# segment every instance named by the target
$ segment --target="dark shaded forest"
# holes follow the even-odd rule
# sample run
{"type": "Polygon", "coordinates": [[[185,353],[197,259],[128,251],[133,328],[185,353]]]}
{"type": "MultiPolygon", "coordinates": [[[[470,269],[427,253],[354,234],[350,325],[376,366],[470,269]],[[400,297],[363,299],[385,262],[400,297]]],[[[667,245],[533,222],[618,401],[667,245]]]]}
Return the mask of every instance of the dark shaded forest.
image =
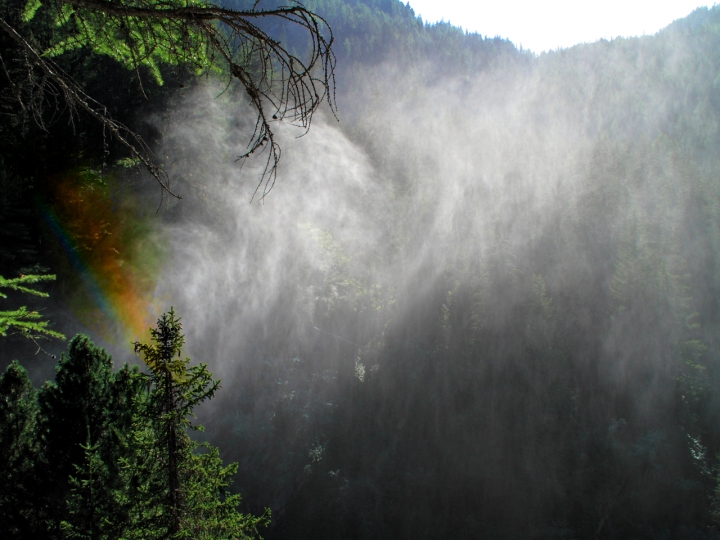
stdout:
{"type": "MultiPolygon", "coordinates": [[[[161,200],[155,187],[89,119],[59,119],[45,130],[0,116],[0,275],[14,277],[40,267],[58,278],[41,286],[51,297],[29,299],[8,293],[3,305],[32,305],[68,337],[82,331],[113,354],[116,367],[82,337],[72,341],[57,378],[82,343],[102,360],[109,389],[117,378],[151,376],[129,344],[172,305],[182,317],[188,355],[222,379],[222,388],[194,411],[223,461],[239,463],[230,489],[242,495],[242,511],[260,517],[269,507],[272,522],[259,532],[267,539],[473,538],[602,539],[716,539],[720,531],[720,9],[699,9],[652,36],[602,41],[535,56],[502,39],[468,34],[447,24],[426,25],[397,0],[316,0],[305,4],[327,20],[335,35],[338,116],[319,110],[308,133],[278,122],[283,151],[276,184],[264,199],[250,203],[263,163],[235,163],[252,125],[243,91],[228,89],[221,75],[197,77],[180,66],[163,68],[164,86],[145,83],[146,100],[137,90],[136,74],[81,49],[58,59],[82,75],[86,89],[147,138],[182,198],[161,200]]],[[[37,388],[53,377],[54,361],[21,336],[0,337],[0,359],[17,378],[23,365],[37,388]]],[[[1,509],[8,517],[18,481],[6,475],[1,509]]],[[[272,29],[279,40],[301,49],[303,40],[282,26],[272,29]]],[[[101,450],[113,482],[123,482],[113,452],[101,450]]],[[[47,354],[61,355],[65,342],[41,341],[47,354]]],[[[70,461],[52,474],[73,476],[70,461]]],[[[125,538],[111,530],[88,538],[125,538]]],[[[49,421],[30,406],[40,427],[49,421]]]]}

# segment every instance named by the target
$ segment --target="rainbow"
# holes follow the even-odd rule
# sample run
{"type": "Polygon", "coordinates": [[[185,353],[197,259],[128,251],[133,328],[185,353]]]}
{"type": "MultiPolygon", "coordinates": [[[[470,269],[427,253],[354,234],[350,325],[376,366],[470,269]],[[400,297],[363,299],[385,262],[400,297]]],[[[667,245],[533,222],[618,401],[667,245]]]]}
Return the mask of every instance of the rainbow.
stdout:
{"type": "Polygon", "coordinates": [[[44,221],[61,248],[73,273],[78,277],[82,285],[73,293],[70,301],[73,311],[80,321],[107,340],[114,341],[119,337],[130,342],[147,338],[147,330],[159,313],[158,304],[153,297],[158,256],[157,249],[153,250],[153,243],[147,241],[148,227],[143,227],[140,219],[127,205],[119,206],[112,201],[106,183],[98,181],[89,182],[87,171],[66,176],[53,184],[54,204],[41,204],[41,213],[44,221]]]}

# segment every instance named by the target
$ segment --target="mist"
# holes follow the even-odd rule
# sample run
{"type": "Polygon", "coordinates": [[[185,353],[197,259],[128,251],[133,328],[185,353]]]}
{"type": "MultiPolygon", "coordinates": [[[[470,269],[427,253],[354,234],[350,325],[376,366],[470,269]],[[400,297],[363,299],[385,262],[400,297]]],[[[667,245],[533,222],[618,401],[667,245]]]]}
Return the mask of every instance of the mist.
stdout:
{"type": "Polygon", "coordinates": [[[406,64],[394,58],[344,71],[339,82],[339,121],[327,112],[317,116],[308,134],[278,123],[283,153],[276,184],[267,196],[252,198],[263,168],[261,157],[240,166],[234,161],[247,134],[243,105],[210,84],[193,89],[168,116],[154,119],[163,135],[160,155],[168,156],[168,172],[185,199],[165,205],[163,227],[173,255],[162,271],[155,297],[183,315],[188,354],[223,379],[223,391],[200,413],[211,440],[241,466],[236,486],[252,509],[273,508],[272,538],[514,537],[573,538],[591,531],[621,538],[632,519],[680,535],[703,534],[692,523],[709,502],[697,486],[708,485],[709,449],[717,443],[708,427],[712,397],[691,398],[697,388],[712,385],[717,329],[718,194],[716,189],[718,125],[713,94],[716,61],[703,62],[703,46],[678,24],[657,36],[597,43],[542,55],[501,55],[481,71],[449,76],[446,67],[433,62],[406,64]]]}
{"type": "MultiPolygon", "coordinates": [[[[58,278],[49,298],[35,300],[54,328],[68,335],[83,331],[113,354],[115,364],[142,362],[131,350],[140,321],[114,320],[92,296],[115,278],[114,298],[136,310],[147,299],[158,313],[174,308],[182,319],[186,354],[223,380],[218,394],[195,410],[206,431],[192,435],[219,447],[225,462],[240,462],[232,490],[243,495],[243,512],[273,511],[267,539],[573,538],[718,539],[720,293],[720,152],[720,9],[700,9],[653,36],[597,42],[535,56],[499,38],[485,39],[445,24],[423,25],[407,5],[381,0],[316,1],[307,5],[325,16],[336,33],[337,114],[326,107],[314,115],[309,131],[279,121],[272,124],[283,153],[272,190],[263,189],[265,153],[239,163],[255,122],[244,92],[210,76],[187,82],[179,71],[166,79],[183,83],[137,109],[135,121],[181,198],[159,198],[154,181],[136,169],[115,168],[80,181],[68,172],[64,222],[88,268],[66,262],[70,250],[41,225],[26,228],[44,242],[37,260],[53,262],[58,278]],[[94,194],[76,198],[78,185],[94,194]]],[[[23,362],[37,384],[52,377],[53,361],[32,352],[23,362]]],[[[2,351],[3,362],[19,355],[28,342],[17,336],[2,351]]],[[[46,194],[59,209],[65,201],[49,178],[46,194]]],[[[58,356],[66,345],[58,340],[43,350],[58,356]]]]}

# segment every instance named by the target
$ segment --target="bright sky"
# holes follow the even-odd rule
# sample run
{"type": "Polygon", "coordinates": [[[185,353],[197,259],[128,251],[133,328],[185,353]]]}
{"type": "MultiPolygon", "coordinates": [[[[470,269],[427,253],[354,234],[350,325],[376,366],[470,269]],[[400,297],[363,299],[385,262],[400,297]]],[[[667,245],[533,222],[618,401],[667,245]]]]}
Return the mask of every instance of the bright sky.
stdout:
{"type": "Polygon", "coordinates": [[[509,39],[517,45],[537,53],[558,48],[564,48],[583,42],[593,42],[603,38],[610,39],[620,36],[624,37],[655,33],[675,20],[686,16],[696,8],[702,6],[710,7],[716,2],[699,0],[435,0],[408,0],[413,10],[427,22],[445,21],[471,32],[475,32],[490,37],[500,36],[509,39]]]}

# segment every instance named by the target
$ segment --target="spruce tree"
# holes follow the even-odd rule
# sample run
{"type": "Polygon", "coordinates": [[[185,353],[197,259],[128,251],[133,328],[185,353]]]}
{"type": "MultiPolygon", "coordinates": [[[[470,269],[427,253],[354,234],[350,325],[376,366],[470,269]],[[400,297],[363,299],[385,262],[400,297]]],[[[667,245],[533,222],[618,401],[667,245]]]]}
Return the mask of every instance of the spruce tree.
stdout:
{"type": "Polygon", "coordinates": [[[4,471],[0,478],[0,522],[3,526],[3,534],[7,538],[26,538],[30,536],[32,516],[32,495],[29,489],[34,470],[36,447],[33,434],[37,413],[36,393],[25,369],[14,360],[0,378],[0,460],[4,471]]]}
{"type": "Polygon", "coordinates": [[[146,494],[161,510],[152,521],[155,526],[161,525],[158,538],[253,538],[259,527],[269,523],[269,509],[260,517],[241,514],[237,509],[240,499],[238,495],[230,496],[227,489],[231,478],[237,470],[237,465],[223,466],[217,450],[206,444],[200,444],[189,438],[188,431],[203,429],[190,423],[194,408],[201,403],[212,398],[220,386],[220,381],[213,379],[205,364],[190,366],[190,359],[181,357],[184,340],[180,320],[172,309],[158,320],[157,328],[151,329],[151,344],[135,343],[135,350],[142,355],[150,371],[151,388],[148,409],[152,422],[155,440],[148,438],[146,430],[135,437],[140,447],[151,444],[152,448],[143,448],[142,456],[155,455],[154,461],[142,460],[142,468],[161,475],[161,480],[153,482],[146,477],[146,494]]]}
{"type": "Polygon", "coordinates": [[[62,538],[61,522],[67,517],[67,500],[78,476],[78,470],[82,471],[88,460],[88,448],[104,442],[109,435],[108,413],[112,380],[112,360],[104,350],[97,348],[87,336],[78,335],[70,342],[68,356],[63,355],[59,362],[55,381],[44,385],[38,396],[40,414],[36,436],[41,447],[41,453],[39,462],[38,489],[42,495],[41,518],[46,524],[48,538],[62,538]]]}
{"type": "MultiPolygon", "coordinates": [[[[130,538],[135,524],[131,511],[138,501],[147,502],[133,483],[133,479],[145,477],[137,471],[128,471],[126,465],[134,461],[127,458],[142,451],[135,440],[135,426],[137,422],[147,426],[148,421],[145,409],[147,402],[147,376],[139,372],[137,366],[125,365],[106,380],[102,399],[106,404],[99,419],[101,429],[92,430],[90,424],[86,424],[86,441],[78,446],[82,453],[82,461],[73,464],[73,470],[68,479],[69,492],[60,527],[65,538],[130,538]]],[[[94,354],[104,365],[104,359],[110,360],[101,349],[93,348],[94,354]]]]}

